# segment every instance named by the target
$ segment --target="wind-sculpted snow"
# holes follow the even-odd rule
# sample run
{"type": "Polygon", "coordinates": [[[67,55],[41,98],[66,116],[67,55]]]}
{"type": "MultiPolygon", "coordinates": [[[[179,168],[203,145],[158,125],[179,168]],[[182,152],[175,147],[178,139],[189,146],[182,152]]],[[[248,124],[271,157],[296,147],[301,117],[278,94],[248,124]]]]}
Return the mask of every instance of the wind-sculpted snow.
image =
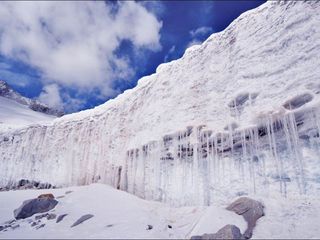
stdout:
{"type": "Polygon", "coordinates": [[[278,193],[285,197],[297,194],[314,194],[319,191],[320,173],[319,145],[320,73],[318,66],[320,55],[320,3],[315,1],[305,2],[280,2],[270,1],[255,9],[243,14],[224,31],[211,36],[202,45],[189,48],[181,59],[160,65],[155,74],[140,79],[136,87],[94,109],[64,116],[49,125],[40,125],[0,134],[0,157],[1,185],[9,184],[21,178],[48,182],[54,185],[79,185],[101,181],[148,199],[158,200],[176,205],[207,204],[238,195],[253,193],[272,196],[278,193]]]}

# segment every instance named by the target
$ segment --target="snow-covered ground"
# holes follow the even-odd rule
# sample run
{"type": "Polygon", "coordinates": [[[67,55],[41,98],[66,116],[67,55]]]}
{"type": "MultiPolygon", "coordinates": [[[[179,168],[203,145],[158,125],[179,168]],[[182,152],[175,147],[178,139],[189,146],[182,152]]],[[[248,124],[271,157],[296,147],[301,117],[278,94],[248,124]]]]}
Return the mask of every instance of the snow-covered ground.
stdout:
{"type": "Polygon", "coordinates": [[[242,231],[245,230],[246,224],[242,217],[221,208],[213,206],[209,208],[199,207],[170,208],[161,203],[143,200],[137,197],[103,184],[93,184],[88,186],[74,187],[62,189],[36,190],[20,190],[16,191],[0,192],[0,225],[4,222],[13,218],[13,210],[20,206],[24,200],[34,198],[43,193],[53,193],[55,197],[64,196],[63,198],[58,198],[59,203],[53,211],[56,215],[64,214],[68,214],[59,224],[54,220],[42,220],[46,225],[45,227],[37,230],[31,227],[27,219],[20,223],[20,227],[14,230],[9,230],[6,232],[0,232],[0,238],[186,238],[194,234],[209,232],[215,232],[225,225],[232,223],[237,225],[242,231]],[[86,214],[93,214],[94,217],[83,223],[75,227],[69,228],[78,218],[86,214]],[[147,230],[148,224],[154,228],[147,230]],[[204,222],[199,226],[196,224],[200,221],[204,222]],[[74,191],[66,195],[66,191],[74,191]],[[169,224],[173,228],[168,228],[169,224]]]}
{"type": "MultiPolygon", "coordinates": [[[[214,233],[227,224],[233,224],[239,227],[242,233],[246,228],[246,223],[242,217],[224,209],[228,204],[213,205],[209,207],[189,207],[171,208],[161,203],[143,200],[137,197],[102,184],[93,184],[88,186],[72,187],[61,189],[37,190],[24,190],[0,192],[0,226],[4,222],[13,218],[13,210],[19,207],[24,200],[34,198],[43,193],[53,193],[55,197],[64,196],[63,198],[58,198],[59,203],[52,212],[58,215],[63,214],[68,214],[61,222],[57,223],[53,220],[42,219],[42,223],[46,224],[43,228],[37,229],[29,224],[27,219],[34,219],[35,216],[19,221],[20,227],[6,232],[0,232],[0,238],[119,238],[178,238],[182,239],[206,233],[214,233]],[[69,227],[84,214],[93,214],[94,217],[73,228],[69,227]],[[147,230],[149,225],[153,226],[151,230],[147,230]],[[67,195],[65,191],[73,191],[67,195]]],[[[287,200],[274,198],[275,199],[259,199],[264,203],[266,216],[259,219],[252,238],[272,239],[279,238],[320,238],[320,230],[317,223],[320,212],[320,204],[319,199],[301,198],[287,200]]],[[[229,199],[230,204],[234,199],[229,199]]]]}
{"type": "Polygon", "coordinates": [[[7,130],[20,128],[36,124],[44,124],[52,122],[56,117],[56,116],[46,114],[38,112],[32,110],[27,106],[19,103],[13,100],[0,96],[0,132],[7,130]]]}

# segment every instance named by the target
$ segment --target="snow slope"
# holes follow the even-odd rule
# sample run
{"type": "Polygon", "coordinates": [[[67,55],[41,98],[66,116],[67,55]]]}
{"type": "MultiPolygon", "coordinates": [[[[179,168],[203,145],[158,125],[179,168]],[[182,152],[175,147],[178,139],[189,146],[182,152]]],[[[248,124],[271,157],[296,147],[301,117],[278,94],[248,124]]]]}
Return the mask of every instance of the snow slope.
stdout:
{"type": "Polygon", "coordinates": [[[319,195],[320,164],[318,156],[320,143],[319,135],[319,106],[320,93],[318,60],[320,56],[320,14],[320,3],[313,1],[270,1],[240,16],[224,31],[212,35],[202,45],[190,47],[182,58],[159,66],[155,74],[140,79],[136,87],[94,109],[64,116],[48,126],[34,126],[15,131],[8,131],[0,135],[1,176],[0,185],[6,185],[23,178],[38,180],[60,186],[81,185],[99,181],[120,188],[143,198],[161,201],[174,205],[211,204],[245,194],[255,194],[259,196],[280,196],[292,199],[300,195],[319,195]]]}
{"type": "Polygon", "coordinates": [[[0,232],[0,239],[16,238],[49,238],[53,239],[60,238],[91,238],[95,239],[100,238],[118,238],[122,239],[135,238],[141,239],[144,238],[167,238],[180,239],[190,237],[189,234],[202,234],[206,231],[211,231],[215,232],[227,224],[236,224],[243,232],[246,228],[246,223],[242,217],[232,212],[223,209],[217,206],[213,206],[209,208],[197,207],[171,208],[156,202],[151,202],[143,200],[124,192],[116,190],[108,186],[100,184],[94,184],[89,186],[77,187],[73,187],[65,189],[35,190],[28,190],[0,192],[0,225],[13,218],[13,210],[17,208],[24,200],[28,199],[35,198],[42,193],[52,192],[56,197],[61,196],[65,197],[57,199],[59,202],[53,212],[59,216],[61,214],[68,214],[59,224],[54,220],[41,220],[46,226],[38,230],[30,226],[28,219],[34,220],[35,216],[26,219],[17,223],[20,227],[14,230],[9,229],[7,232],[0,232]],[[86,214],[93,214],[94,217],[80,225],[73,228],[69,228],[78,218],[86,214]],[[199,218],[206,222],[210,220],[210,224],[205,224],[197,225],[199,218]],[[152,225],[152,230],[146,230],[148,225],[152,225]],[[65,191],[74,191],[69,194],[65,194],[65,191]],[[173,228],[168,228],[169,224],[173,228]]]}
{"type": "Polygon", "coordinates": [[[58,116],[62,116],[64,113],[55,109],[51,108],[44,104],[34,99],[30,99],[26,97],[23,96],[17,92],[12,89],[5,81],[1,80],[0,81],[0,97],[4,97],[8,99],[12,100],[20,104],[27,106],[31,110],[43,113],[50,115],[58,116]]]}
{"type": "Polygon", "coordinates": [[[38,112],[32,110],[26,106],[9,99],[0,96],[0,131],[4,131],[6,130],[20,128],[24,127],[28,125],[37,124],[50,123],[57,117],[38,112]]]}
{"type": "MultiPolygon", "coordinates": [[[[13,212],[24,200],[34,198],[43,193],[52,192],[56,197],[63,196],[63,198],[58,198],[59,203],[52,212],[56,214],[68,214],[59,224],[54,220],[41,219],[41,224],[47,224],[38,230],[29,223],[30,218],[34,221],[35,216],[16,222],[21,226],[13,230],[9,228],[7,232],[0,232],[0,239],[21,238],[40,239],[75,238],[80,239],[89,238],[96,239],[101,238],[122,239],[135,238],[142,239],[159,238],[184,239],[196,235],[201,235],[205,233],[214,233],[227,224],[233,224],[239,227],[242,233],[246,228],[246,223],[242,217],[224,209],[233,199],[228,200],[226,204],[214,205],[209,207],[193,206],[189,207],[171,208],[157,202],[143,200],[124,192],[116,190],[108,186],[99,184],[61,189],[39,190],[27,190],[0,192],[0,225],[13,218],[13,212]],[[93,214],[94,217],[73,228],[69,227],[84,214],[93,214]],[[146,230],[148,225],[152,225],[152,230],[146,230]],[[74,192],[65,195],[65,192],[70,190],[74,192]]],[[[286,238],[293,239],[302,239],[319,238],[318,217],[320,213],[320,205],[318,199],[306,198],[298,198],[289,202],[283,199],[264,200],[266,216],[259,219],[253,233],[253,239],[282,239],[286,238]]]]}

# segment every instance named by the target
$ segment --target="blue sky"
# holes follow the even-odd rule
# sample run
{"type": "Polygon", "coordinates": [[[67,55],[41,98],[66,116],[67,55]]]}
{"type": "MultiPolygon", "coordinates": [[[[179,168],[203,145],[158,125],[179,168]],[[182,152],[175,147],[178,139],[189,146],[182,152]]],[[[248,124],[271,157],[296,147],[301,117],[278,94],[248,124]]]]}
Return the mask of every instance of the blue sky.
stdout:
{"type": "Polygon", "coordinates": [[[97,106],[127,89],[135,86],[140,77],[154,73],[157,66],[161,63],[170,61],[181,57],[188,46],[200,43],[213,33],[221,31],[243,12],[261,5],[264,1],[166,1],[120,2],[82,2],[66,4],[62,2],[32,3],[21,2],[17,3],[0,3],[0,79],[6,80],[14,89],[26,96],[37,99],[57,108],[64,108],[66,112],[72,112],[97,106]]]}

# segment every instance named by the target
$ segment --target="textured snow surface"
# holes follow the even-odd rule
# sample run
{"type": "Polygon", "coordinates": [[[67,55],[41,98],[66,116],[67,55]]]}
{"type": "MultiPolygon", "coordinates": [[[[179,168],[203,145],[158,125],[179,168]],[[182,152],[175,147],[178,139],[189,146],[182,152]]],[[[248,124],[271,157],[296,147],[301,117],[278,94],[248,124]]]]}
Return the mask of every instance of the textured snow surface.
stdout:
{"type": "MultiPolygon", "coordinates": [[[[19,206],[24,200],[28,199],[35,198],[42,193],[52,192],[55,196],[65,196],[58,199],[59,203],[53,212],[58,216],[62,214],[68,214],[59,224],[54,220],[42,220],[46,225],[44,228],[37,230],[31,227],[27,219],[18,223],[20,227],[12,231],[0,232],[0,238],[92,238],[118,238],[122,239],[131,238],[186,238],[191,234],[201,234],[205,231],[217,231],[225,225],[232,223],[237,224],[243,232],[246,227],[246,223],[242,217],[234,213],[217,206],[213,206],[208,208],[196,207],[170,208],[160,203],[143,200],[124,192],[116,190],[108,186],[100,184],[94,184],[89,186],[75,187],[64,189],[53,189],[40,191],[34,190],[24,190],[18,191],[0,192],[0,226],[4,222],[13,219],[13,210],[19,206]],[[73,228],[69,227],[84,214],[94,214],[93,218],[73,228]],[[196,225],[200,219],[205,221],[200,227],[196,225]],[[154,228],[147,230],[148,224],[154,228]],[[73,193],[64,194],[72,189],[73,193]],[[208,220],[212,224],[206,224],[208,220]],[[173,228],[168,228],[169,224],[173,228]]],[[[28,219],[34,219],[34,216],[28,219]]]]}
{"type": "Polygon", "coordinates": [[[23,178],[38,180],[60,186],[80,185],[99,181],[127,191],[146,199],[157,200],[178,206],[200,204],[207,205],[244,194],[254,194],[264,197],[268,196],[295,197],[301,195],[319,195],[320,169],[319,148],[320,144],[319,129],[320,70],[318,66],[320,57],[320,3],[313,1],[308,2],[296,1],[282,2],[270,1],[253,10],[244,13],[225,30],[209,37],[202,45],[189,48],[182,58],[159,66],[155,74],[140,79],[136,87],[94,109],[64,116],[54,121],[52,126],[35,126],[16,131],[8,131],[0,135],[1,173],[0,185],[6,185],[23,178]]]}
{"type": "MultiPolygon", "coordinates": [[[[60,238],[114,238],[126,239],[131,238],[162,238],[182,239],[206,233],[214,233],[227,224],[233,224],[239,227],[242,233],[246,228],[246,223],[242,217],[232,212],[225,210],[226,206],[235,199],[230,199],[224,204],[218,204],[208,207],[195,206],[175,208],[168,207],[161,203],[143,200],[124,192],[116,190],[108,186],[100,184],[94,184],[87,186],[45,190],[25,190],[0,192],[0,225],[9,220],[13,219],[13,212],[24,200],[34,198],[43,193],[53,193],[55,197],[64,196],[58,199],[59,203],[52,212],[58,215],[68,214],[59,224],[54,220],[41,219],[45,226],[37,230],[28,223],[30,219],[34,220],[35,216],[16,222],[21,226],[13,230],[9,228],[7,232],[0,232],[0,239],[16,238],[26,238],[30,239],[47,238],[53,239],[60,238]],[[69,227],[84,214],[94,214],[93,218],[73,228],[69,227]],[[152,226],[152,230],[146,230],[148,225],[152,226]],[[74,191],[66,195],[65,192],[70,190],[74,191]]],[[[253,239],[261,238],[266,239],[281,239],[285,238],[294,239],[319,238],[320,232],[318,225],[318,217],[320,213],[319,199],[300,198],[287,200],[289,199],[274,199],[265,201],[261,198],[265,205],[265,216],[259,219],[253,233],[253,239]]]]}
{"type": "Polygon", "coordinates": [[[38,112],[32,110],[26,106],[9,99],[0,96],[0,131],[3,131],[11,129],[21,128],[30,125],[48,123],[48,124],[51,122],[57,117],[38,112]]]}

